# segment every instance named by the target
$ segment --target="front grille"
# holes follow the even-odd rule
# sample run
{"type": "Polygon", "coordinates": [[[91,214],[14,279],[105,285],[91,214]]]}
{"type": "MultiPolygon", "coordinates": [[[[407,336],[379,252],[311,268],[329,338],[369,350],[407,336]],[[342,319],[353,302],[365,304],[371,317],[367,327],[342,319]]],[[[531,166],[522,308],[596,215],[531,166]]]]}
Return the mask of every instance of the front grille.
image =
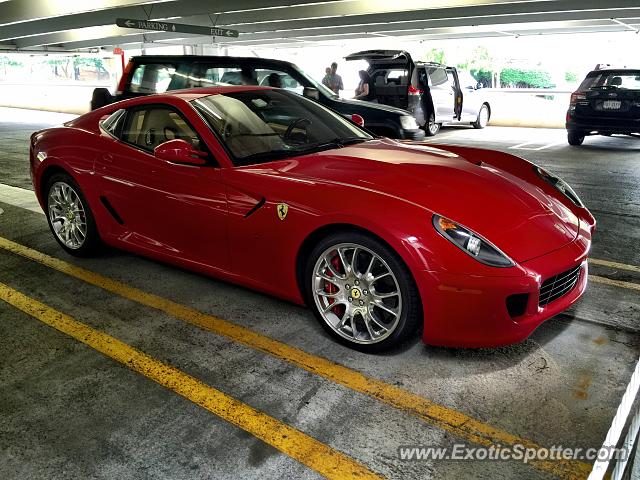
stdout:
{"type": "Polygon", "coordinates": [[[581,265],[579,265],[569,270],[549,278],[542,283],[539,300],[539,306],[547,305],[571,291],[577,283],[581,269],[581,265]]]}

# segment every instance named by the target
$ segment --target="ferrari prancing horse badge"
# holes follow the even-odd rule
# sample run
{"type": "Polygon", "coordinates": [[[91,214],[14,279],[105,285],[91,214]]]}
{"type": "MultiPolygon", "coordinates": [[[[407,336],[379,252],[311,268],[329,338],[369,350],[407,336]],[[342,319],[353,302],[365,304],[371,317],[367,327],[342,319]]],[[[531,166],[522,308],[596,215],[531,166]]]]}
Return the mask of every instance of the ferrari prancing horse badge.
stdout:
{"type": "Polygon", "coordinates": [[[279,203],[277,206],[277,213],[280,220],[284,220],[286,218],[288,211],[289,206],[285,203],[279,203]]]}

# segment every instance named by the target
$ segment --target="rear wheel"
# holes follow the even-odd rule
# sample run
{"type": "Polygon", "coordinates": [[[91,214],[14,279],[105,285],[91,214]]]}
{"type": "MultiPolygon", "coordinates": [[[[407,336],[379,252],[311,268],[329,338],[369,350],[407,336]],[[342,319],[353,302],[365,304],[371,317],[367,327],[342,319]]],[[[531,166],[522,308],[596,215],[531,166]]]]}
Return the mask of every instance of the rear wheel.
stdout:
{"type": "Polygon", "coordinates": [[[568,139],[568,143],[573,146],[578,146],[582,144],[584,140],[585,136],[582,132],[574,131],[573,130],[569,130],[567,135],[568,139]]]}
{"type": "Polygon", "coordinates": [[[439,131],[441,127],[441,124],[435,122],[435,117],[433,113],[432,113],[429,118],[428,122],[425,126],[425,132],[427,136],[435,136],[439,131]]]}
{"type": "Polygon", "coordinates": [[[325,330],[339,341],[355,349],[367,352],[383,351],[401,344],[413,334],[420,323],[421,311],[419,295],[409,271],[400,258],[388,247],[373,237],[358,232],[345,232],[331,235],[319,242],[310,254],[305,271],[305,277],[308,304],[325,330]]]}
{"type": "Polygon", "coordinates": [[[476,121],[471,124],[476,129],[482,129],[486,127],[488,123],[490,116],[488,105],[484,104],[481,107],[476,121]]]}
{"type": "Polygon", "coordinates": [[[76,256],[88,256],[94,252],[101,243],[93,215],[79,186],[72,177],[63,173],[52,175],[47,184],[46,193],[47,220],[50,228],[55,238],[65,251],[76,256]]]}

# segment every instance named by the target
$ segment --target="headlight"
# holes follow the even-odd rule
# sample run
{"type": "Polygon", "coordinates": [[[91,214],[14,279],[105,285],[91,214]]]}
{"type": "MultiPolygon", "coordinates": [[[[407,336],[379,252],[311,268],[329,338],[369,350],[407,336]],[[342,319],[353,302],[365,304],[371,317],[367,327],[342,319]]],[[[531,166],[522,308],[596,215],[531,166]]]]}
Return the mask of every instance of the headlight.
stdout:
{"type": "Polygon", "coordinates": [[[440,234],[463,251],[480,262],[487,265],[495,267],[510,267],[516,264],[495,246],[474,232],[459,224],[439,215],[433,215],[433,225],[440,234]]]}
{"type": "Polygon", "coordinates": [[[555,187],[559,191],[569,199],[573,203],[578,206],[584,208],[584,204],[572,188],[563,180],[559,177],[545,170],[538,166],[533,166],[534,170],[541,178],[555,187]]]}
{"type": "Polygon", "coordinates": [[[417,130],[419,127],[414,117],[407,115],[403,115],[401,116],[400,117],[400,123],[403,129],[408,130],[417,130]]]}

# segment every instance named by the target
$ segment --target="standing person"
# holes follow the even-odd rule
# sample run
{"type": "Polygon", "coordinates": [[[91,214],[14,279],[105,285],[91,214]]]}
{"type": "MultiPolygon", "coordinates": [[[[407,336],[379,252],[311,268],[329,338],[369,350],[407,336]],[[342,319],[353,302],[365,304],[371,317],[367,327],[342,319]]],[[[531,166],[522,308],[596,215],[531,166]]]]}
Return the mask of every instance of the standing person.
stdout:
{"type": "Polygon", "coordinates": [[[331,88],[330,80],[331,78],[331,68],[329,67],[328,66],[325,70],[325,75],[322,80],[322,84],[328,87],[329,88],[331,88]]]}
{"type": "Polygon", "coordinates": [[[339,95],[340,90],[343,90],[344,88],[341,76],[336,73],[338,65],[335,61],[331,64],[330,77],[329,81],[330,83],[329,88],[335,93],[339,95]]]}
{"type": "Polygon", "coordinates": [[[356,90],[354,99],[369,101],[376,101],[375,87],[369,74],[365,70],[359,71],[360,82],[356,90]]]}

